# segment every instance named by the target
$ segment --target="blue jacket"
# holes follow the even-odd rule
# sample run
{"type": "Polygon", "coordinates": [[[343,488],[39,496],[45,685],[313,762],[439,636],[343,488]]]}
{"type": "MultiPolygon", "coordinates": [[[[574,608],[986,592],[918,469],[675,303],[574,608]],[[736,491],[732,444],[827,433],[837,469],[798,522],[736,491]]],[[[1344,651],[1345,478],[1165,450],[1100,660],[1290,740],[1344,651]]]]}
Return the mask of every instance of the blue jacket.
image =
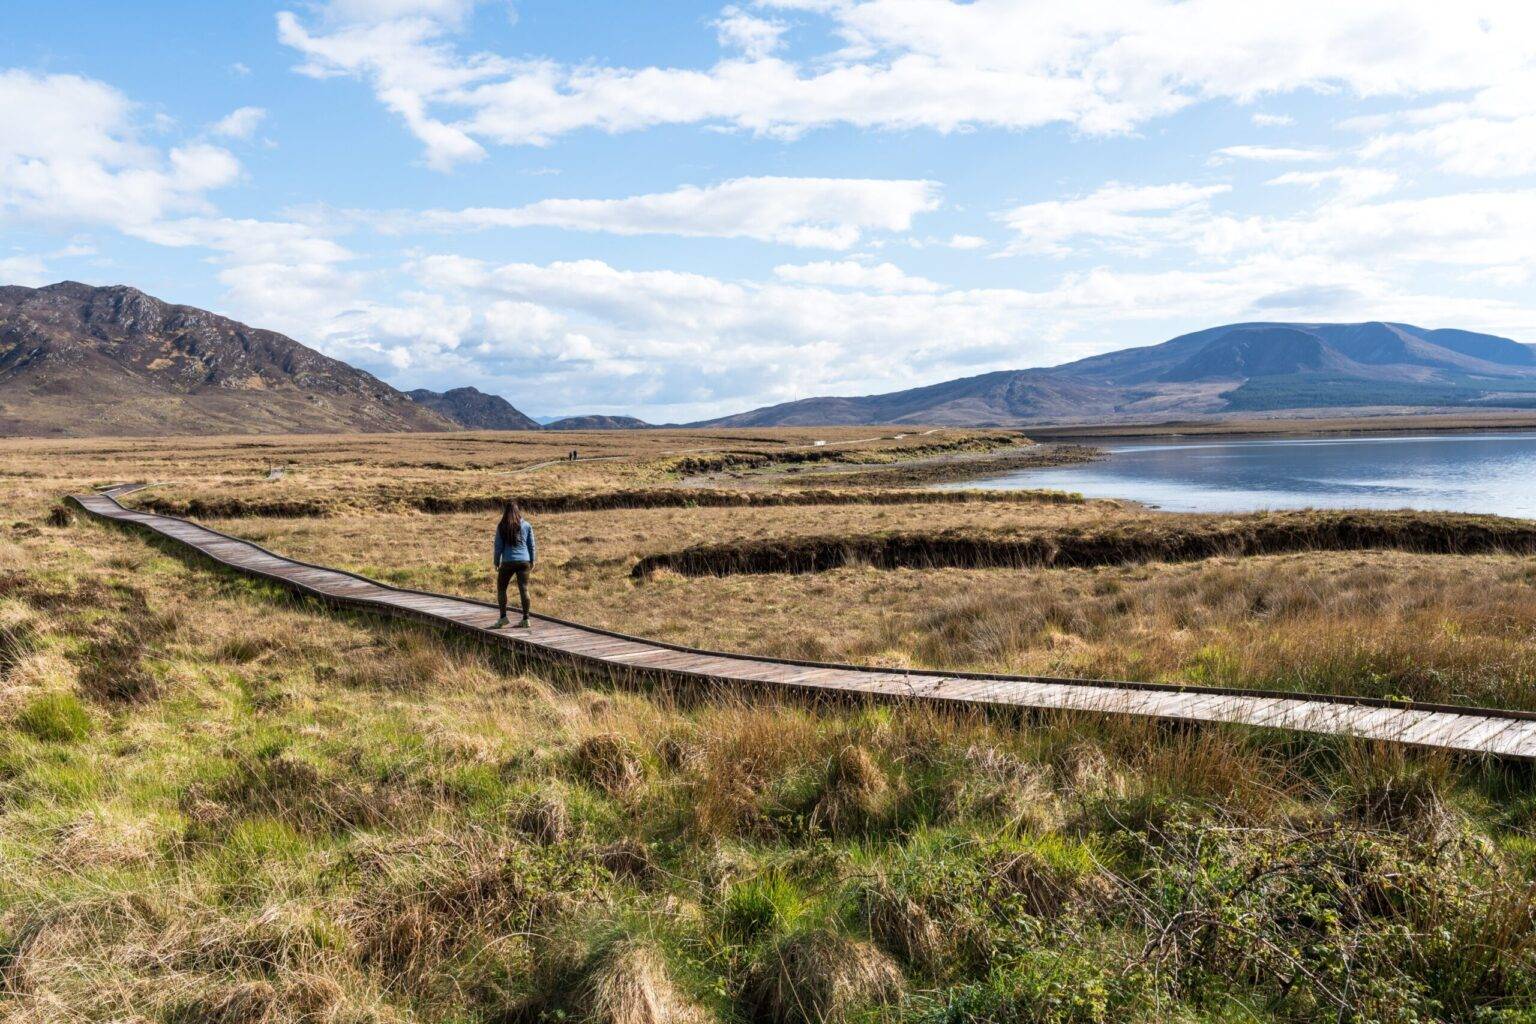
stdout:
{"type": "Polygon", "coordinates": [[[511,544],[504,543],[499,524],[495,532],[494,563],[498,567],[505,562],[525,562],[532,563],[535,559],[535,543],[533,531],[530,523],[525,518],[521,523],[521,535],[519,540],[511,544]]]}

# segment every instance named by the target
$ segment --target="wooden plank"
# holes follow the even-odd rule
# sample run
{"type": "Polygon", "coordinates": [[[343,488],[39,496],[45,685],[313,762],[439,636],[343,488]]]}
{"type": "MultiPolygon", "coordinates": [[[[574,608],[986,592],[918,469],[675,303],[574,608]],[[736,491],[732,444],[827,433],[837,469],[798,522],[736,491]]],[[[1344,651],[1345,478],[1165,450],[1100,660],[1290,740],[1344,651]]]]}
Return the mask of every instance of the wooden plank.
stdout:
{"type": "Polygon", "coordinates": [[[1207,722],[1222,722],[1346,735],[1525,758],[1536,758],[1536,721],[1511,716],[1364,705],[1302,694],[1291,697],[1181,691],[1177,688],[1124,687],[1059,680],[1000,676],[956,678],[939,672],[905,672],[855,666],[792,665],[752,657],[688,651],[538,619],[529,630],[489,630],[496,610],[459,596],[401,592],[331,569],[302,564],[192,523],[128,509],[109,496],[138,488],[124,487],[74,498],[91,515],[144,527],[198,550],[235,569],[283,581],[350,604],[473,630],[486,639],[570,656],[617,671],[641,668],[729,681],[837,690],[888,697],[935,699],[1207,722]]]}

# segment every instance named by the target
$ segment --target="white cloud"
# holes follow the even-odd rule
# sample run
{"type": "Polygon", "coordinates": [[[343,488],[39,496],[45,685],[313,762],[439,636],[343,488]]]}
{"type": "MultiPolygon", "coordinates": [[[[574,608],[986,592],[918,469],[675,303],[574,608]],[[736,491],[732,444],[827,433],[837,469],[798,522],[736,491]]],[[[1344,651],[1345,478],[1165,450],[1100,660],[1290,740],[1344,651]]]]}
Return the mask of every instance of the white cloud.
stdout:
{"type": "Polygon", "coordinates": [[[1284,92],[1343,90],[1360,97],[1415,96],[1493,87],[1530,67],[1528,40],[1536,31],[1536,7],[1497,0],[1477,0],[1455,5],[1430,2],[1306,0],[1277,9],[1217,0],[1153,0],[1070,9],[1015,0],[763,2],[758,5],[823,18],[843,47],[794,61],[777,56],[778,24],[731,7],[715,25],[730,53],[708,68],[604,66],[461,52],[450,40],[463,19],[459,4],[335,4],[314,24],[289,11],[279,14],[280,39],[303,54],[305,73],[361,77],[425,144],[429,164],[440,169],[483,155],[483,144],[543,144],[574,130],[628,131],[663,124],[709,124],[786,137],[829,124],[946,131],[978,126],[1020,129],[1059,122],[1089,133],[1121,133],[1202,100],[1224,98],[1245,102],[1284,92]]]}
{"type": "MultiPolygon", "coordinates": [[[[291,12],[278,12],[279,39],[307,56],[297,71],[319,79],[345,73],[370,78],[380,101],[403,119],[411,132],[424,144],[428,165],[445,171],[457,163],[482,159],[485,150],[462,129],[433,117],[427,109],[432,98],[452,95],[480,81],[510,73],[514,64],[486,54],[461,59],[439,40],[450,22],[419,16],[384,21],[358,20],[316,35],[307,30],[291,12]]],[[[342,17],[346,9],[336,9],[334,13],[342,17]]]]}
{"type": "Polygon", "coordinates": [[[959,250],[973,250],[985,247],[988,239],[980,236],[961,234],[954,234],[946,243],[949,247],[959,250]]]}
{"type": "Polygon", "coordinates": [[[1006,254],[1031,253],[1062,256],[1072,251],[1071,243],[1081,240],[1118,251],[1146,252],[1167,243],[1187,240],[1208,218],[1210,198],[1230,191],[1230,186],[1181,183],[1150,186],[1131,186],[1110,182],[1089,195],[1063,200],[1054,200],[1018,206],[998,216],[1017,235],[1006,254]]]}
{"type": "Polygon", "coordinates": [[[782,281],[831,287],[852,288],[884,293],[907,292],[938,292],[943,287],[932,281],[919,277],[909,276],[893,263],[868,264],[845,260],[841,261],[822,261],[805,264],[784,264],[774,268],[774,275],[782,281]]]}
{"type": "Polygon", "coordinates": [[[375,23],[407,18],[418,18],[438,20],[456,25],[463,22],[475,5],[476,0],[328,0],[325,12],[328,19],[337,22],[356,22],[375,23]]]}
{"type": "Polygon", "coordinates": [[[755,60],[764,58],[781,47],[781,38],[789,27],[783,22],[755,17],[734,6],[727,6],[715,22],[717,38],[721,46],[740,51],[744,57],[755,60]]]}
{"type": "Polygon", "coordinates": [[[1233,159],[1270,162],[1311,162],[1331,159],[1332,153],[1326,149],[1280,147],[1260,145],[1235,145],[1222,148],[1216,151],[1218,157],[1233,159]]]}
{"type": "Polygon", "coordinates": [[[907,231],[916,215],[938,208],[938,184],[926,181],[900,180],[757,177],[734,179],[709,187],[684,186],[672,191],[615,199],[549,199],[514,208],[474,208],[457,211],[430,211],[406,219],[413,223],[439,229],[549,227],[630,235],[662,233],[696,237],[744,237],[797,246],[845,249],[857,243],[865,231],[907,231]]]}
{"type": "Polygon", "coordinates": [[[44,259],[38,255],[22,254],[9,256],[0,256],[0,285],[16,285],[35,287],[48,283],[51,277],[44,259]]]}
{"type": "Polygon", "coordinates": [[[1396,189],[1400,180],[1395,172],[1363,167],[1338,167],[1325,170],[1305,171],[1290,171],[1268,180],[1266,184],[1275,186],[1292,185],[1314,188],[1327,184],[1335,185],[1341,197],[1354,200],[1366,199],[1386,194],[1396,189]]]}
{"type": "Polygon", "coordinates": [[[1112,183],[1082,198],[1027,205],[1000,215],[1020,235],[1009,251],[1063,255],[1089,249],[1142,253],[1158,249],[1183,249],[1195,272],[1204,272],[1199,261],[1251,261],[1261,256],[1332,259],[1405,273],[1422,266],[1489,267],[1536,263],[1536,189],[1459,193],[1371,202],[1396,185],[1395,174],[1362,168],[1339,168],[1315,172],[1291,172],[1270,180],[1270,185],[1340,186],[1319,205],[1288,216],[1237,216],[1212,210],[1205,199],[1226,190],[1225,186],[1198,187],[1186,184],[1132,188],[1112,183]]]}
{"type": "MultiPolygon", "coordinates": [[[[547,408],[604,407],[637,411],[658,419],[692,419],[815,394],[860,394],[899,389],[994,369],[1049,365],[1112,348],[1160,340],[1188,326],[1192,309],[1206,325],[1252,318],[1359,319],[1390,317],[1433,326],[1452,325],[1522,336],[1536,331],[1536,314],[1513,303],[1419,292],[1392,271],[1391,261],[1352,258],[1348,252],[1308,252],[1315,239],[1298,230],[1281,251],[1269,251],[1274,238],[1261,238],[1226,263],[1139,273],[1105,268],[1069,273],[1045,289],[949,287],[911,277],[895,266],[844,261],[781,266],[770,280],[739,280],[667,270],[624,270],[596,260],[498,264],[446,254],[424,258],[407,267],[418,295],[435,296],[433,310],[454,310],[452,338],[415,341],[373,330],[379,366],[404,365],[443,384],[468,378],[547,408]]],[[[1388,209],[1379,217],[1400,219],[1414,211],[1388,209]]],[[[1377,224],[1360,223],[1357,236],[1362,242],[1377,224]]],[[[1415,247],[1403,232],[1388,245],[1415,247]]],[[[1431,247],[1444,236],[1421,240],[1431,247]]]]}
{"type": "Polygon", "coordinates": [[[0,217],[106,224],[131,233],[166,216],[207,210],[205,193],[236,181],[241,165],[226,149],[204,143],[192,143],[162,151],[143,142],[133,118],[135,107],[125,96],[105,83],[73,75],[38,75],[18,70],[0,71],[0,217]]]}
{"type": "MultiPolygon", "coordinates": [[[[138,107],[119,91],[102,82],[73,75],[38,75],[15,70],[0,73],[0,224],[12,220],[48,226],[102,227],[160,246],[209,250],[233,312],[275,329],[301,331],[326,323],[361,286],[360,276],[344,269],[354,255],[310,224],[219,216],[208,195],[240,178],[241,164],[228,150],[202,141],[162,148],[147,143],[135,119],[138,107]]],[[[8,268],[19,277],[38,278],[42,268],[31,257],[8,268]]],[[[70,244],[52,255],[61,258],[86,252],[89,248],[70,244]]]]}
{"type": "Polygon", "coordinates": [[[245,140],[250,139],[266,116],[266,112],[263,108],[252,106],[244,106],[233,111],[211,126],[212,133],[222,137],[245,140]]]}
{"type": "Polygon", "coordinates": [[[1445,172],[1481,178],[1510,178],[1536,173],[1536,67],[1529,66],[1479,90],[1470,100],[1441,103],[1422,108],[1374,117],[1354,119],[1346,127],[1377,133],[1360,148],[1364,159],[1428,156],[1445,172]]]}
{"type": "Polygon", "coordinates": [[[1252,114],[1251,120],[1254,125],[1260,127],[1289,127],[1295,125],[1295,118],[1288,115],[1263,113],[1252,114]]]}

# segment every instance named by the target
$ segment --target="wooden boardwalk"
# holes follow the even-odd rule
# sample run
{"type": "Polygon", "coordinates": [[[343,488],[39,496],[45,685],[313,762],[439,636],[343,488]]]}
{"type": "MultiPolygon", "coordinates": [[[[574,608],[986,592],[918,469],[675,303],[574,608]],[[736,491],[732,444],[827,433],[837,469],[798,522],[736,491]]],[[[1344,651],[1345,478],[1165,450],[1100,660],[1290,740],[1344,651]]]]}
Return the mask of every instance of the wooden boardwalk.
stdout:
{"type": "Polygon", "coordinates": [[[268,579],[334,604],[424,621],[509,647],[523,655],[573,665],[583,670],[620,678],[682,678],[727,687],[758,687],[859,696],[1135,716],[1191,722],[1219,722],[1372,739],[1506,758],[1536,759],[1536,713],[1433,705],[1412,705],[1358,698],[1117,682],[885,669],[811,663],[705,651],[634,637],[537,614],[530,629],[490,629],[498,614],[491,604],[393,587],[351,573],[285,558],[256,545],[181,519],[124,508],[114,497],[136,488],[125,486],[70,499],[91,515],[145,529],[193,549],[238,572],[268,579]]]}

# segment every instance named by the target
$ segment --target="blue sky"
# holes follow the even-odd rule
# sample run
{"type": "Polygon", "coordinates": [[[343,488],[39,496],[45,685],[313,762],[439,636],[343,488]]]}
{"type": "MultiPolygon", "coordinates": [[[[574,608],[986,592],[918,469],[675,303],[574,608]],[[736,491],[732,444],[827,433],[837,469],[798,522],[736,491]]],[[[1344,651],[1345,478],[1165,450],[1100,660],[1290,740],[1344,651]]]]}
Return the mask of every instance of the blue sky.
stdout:
{"type": "Polygon", "coordinates": [[[1077,5],[991,0],[767,0],[733,5],[365,0],[300,3],[121,3],[11,0],[0,45],[0,283],[117,282],[283,332],[406,388],[475,384],[538,416],[602,411],[676,422],[805,396],[893,390],[996,369],[1050,364],[1233,320],[1388,320],[1488,330],[1536,342],[1536,7],[1528,3],[1114,1],[1077,5]]]}

